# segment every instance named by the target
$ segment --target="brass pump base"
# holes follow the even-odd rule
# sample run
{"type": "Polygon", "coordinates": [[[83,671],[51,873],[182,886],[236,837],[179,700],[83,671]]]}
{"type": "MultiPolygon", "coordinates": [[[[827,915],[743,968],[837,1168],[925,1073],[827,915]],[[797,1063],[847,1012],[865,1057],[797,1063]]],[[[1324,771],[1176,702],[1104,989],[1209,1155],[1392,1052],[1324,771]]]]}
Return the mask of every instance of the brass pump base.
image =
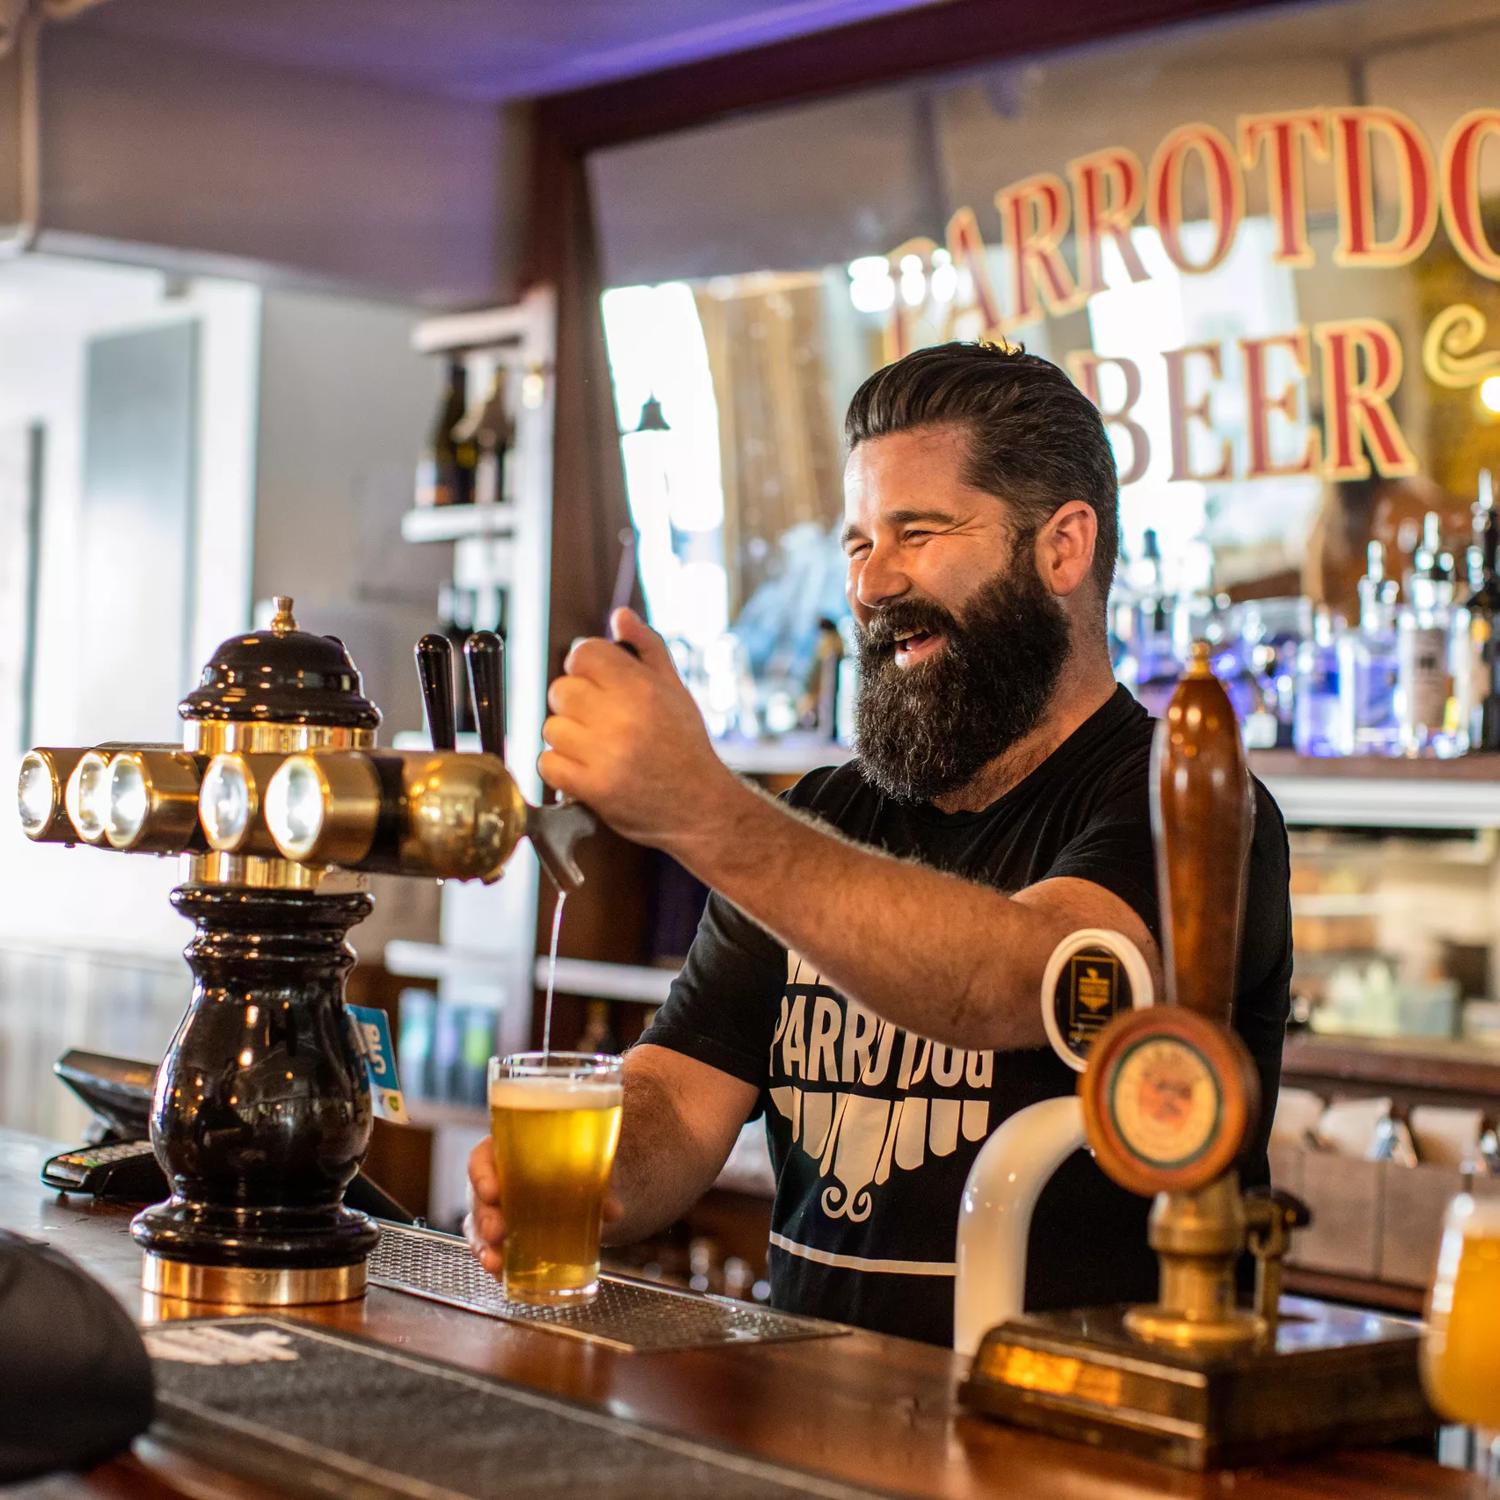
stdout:
{"type": "Polygon", "coordinates": [[[352,1301],[364,1297],[366,1290],[366,1267],[364,1261],[338,1267],[314,1268],[262,1268],[206,1265],[171,1259],[147,1251],[143,1261],[142,1286],[145,1291],[164,1298],[250,1308],[284,1307],[352,1301]]]}
{"type": "Polygon", "coordinates": [[[1424,1400],[1418,1372],[1419,1327],[1359,1310],[1283,1297],[1278,1329],[1256,1343],[1214,1349],[1144,1342],[1124,1325],[1128,1309],[1121,1306],[1023,1315],[986,1334],[959,1394],[963,1406],[1009,1423],[1083,1443],[1128,1451],[1180,1468],[1198,1470],[1254,1464],[1322,1447],[1391,1442],[1433,1431],[1439,1423],[1424,1400]]]}

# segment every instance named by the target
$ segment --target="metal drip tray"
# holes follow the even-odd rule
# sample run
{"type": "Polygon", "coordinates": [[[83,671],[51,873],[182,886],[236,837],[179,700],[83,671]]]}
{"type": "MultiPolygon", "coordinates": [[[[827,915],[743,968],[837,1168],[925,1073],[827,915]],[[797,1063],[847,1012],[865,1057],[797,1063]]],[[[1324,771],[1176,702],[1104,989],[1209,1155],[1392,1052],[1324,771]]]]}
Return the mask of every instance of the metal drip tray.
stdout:
{"type": "Polygon", "coordinates": [[[601,1275],[599,1294],[590,1305],[574,1308],[535,1307],[506,1299],[498,1282],[476,1262],[462,1238],[433,1231],[382,1222],[380,1240],[367,1265],[369,1283],[492,1316],[591,1341],[624,1351],[675,1350],[831,1336],[850,1331],[842,1325],[766,1310],[734,1300],[676,1290],[629,1278],[601,1275]]]}

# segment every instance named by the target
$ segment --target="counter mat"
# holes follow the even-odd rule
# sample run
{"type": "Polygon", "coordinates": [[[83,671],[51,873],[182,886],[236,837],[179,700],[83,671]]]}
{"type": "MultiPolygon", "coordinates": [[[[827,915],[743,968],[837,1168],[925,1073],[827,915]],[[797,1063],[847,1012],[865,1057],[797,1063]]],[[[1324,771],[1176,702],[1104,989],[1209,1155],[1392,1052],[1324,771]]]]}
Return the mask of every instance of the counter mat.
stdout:
{"type": "Polygon", "coordinates": [[[586,1495],[592,1500],[635,1500],[650,1495],[717,1500],[862,1500],[880,1494],[623,1421],[600,1411],[343,1334],[271,1318],[185,1319],[144,1330],[157,1381],[158,1415],[150,1435],[232,1473],[270,1484],[291,1495],[344,1500],[557,1500],[586,1495]]]}
{"type": "Polygon", "coordinates": [[[681,1350],[725,1345],[838,1336],[850,1331],[843,1325],[780,1312],[741,1301],[695,1293],[627,1277],[601,1274],[597,1298],[582,1307],[537,1307],[506,1299],[498,1281],[478,1264],[463,1238],[436,1231],[381,1222],[379,1242],[368,1263],[368,1280],[372,1284],[625,1351],[681,1350]]]}

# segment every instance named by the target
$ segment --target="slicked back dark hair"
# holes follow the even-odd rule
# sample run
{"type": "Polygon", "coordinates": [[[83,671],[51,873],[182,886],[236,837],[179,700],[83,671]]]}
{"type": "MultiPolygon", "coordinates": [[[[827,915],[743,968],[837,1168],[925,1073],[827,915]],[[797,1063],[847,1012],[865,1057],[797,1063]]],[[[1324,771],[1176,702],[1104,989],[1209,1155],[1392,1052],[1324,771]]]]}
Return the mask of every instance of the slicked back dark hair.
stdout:
{"type": "Polygon", "coordinates": [[[964,481],[997,497],[1010,507],[1018,536],[1033,535],[1065,501],[1079,499],[1096,512],[1097,536],[1091,572],[1104,610],[1118,555],[1118,475],[1112,451],[1098,410],[1058,366],[1020,348],[978,343],[952,342],[915,351],[872,374],[855,393],[845,419],[845,436],[850,452],[863,441],[913,429],[950,424],[964,427],[969,442],[964,481]]]}

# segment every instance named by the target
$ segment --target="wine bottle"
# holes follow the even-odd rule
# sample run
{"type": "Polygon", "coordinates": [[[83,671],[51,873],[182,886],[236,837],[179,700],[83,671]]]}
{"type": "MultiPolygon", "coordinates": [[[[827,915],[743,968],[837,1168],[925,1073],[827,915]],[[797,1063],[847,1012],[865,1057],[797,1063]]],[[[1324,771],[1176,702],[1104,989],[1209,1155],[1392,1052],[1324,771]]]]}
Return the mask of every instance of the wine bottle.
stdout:
{"type": "Polygon", "coordinates": [[[460,442],[454,435],[465,414],[467,382],[463,364],[456,359],[449,362],[447,381],[434,425],[418,467],[415,503],[422,508],[468,503],[473,500],[476,450],[472,442],[460,442]]]}
{"type": "Polygon", "coordinates": [[[468,413],[455,431],[458,442],[472,444],[475,455],[474,500],[480,504],[494,504],[506,500],[506,462],[514,437],[514,423],[510,415],[507,400],[506,368],[502,365],[495,370],[488,393],[468,413]]]}

